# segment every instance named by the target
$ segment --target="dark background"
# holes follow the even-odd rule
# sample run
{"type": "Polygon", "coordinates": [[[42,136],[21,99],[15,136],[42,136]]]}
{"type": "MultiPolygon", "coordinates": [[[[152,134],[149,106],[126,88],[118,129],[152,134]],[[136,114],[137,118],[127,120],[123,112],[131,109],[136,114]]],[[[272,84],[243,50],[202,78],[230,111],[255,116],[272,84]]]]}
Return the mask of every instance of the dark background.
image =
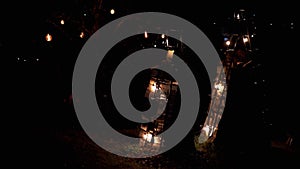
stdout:
{"type": "MultiPolygon", "coordinates": [[[[269,101],[272,112],[272,117],[280,126],[287,126],[296,127],[297,121],[297,97],[299,93],[297,82],[298,62],[297,63],[298,49],[298,29],[296,11],[297,5],[291,1],[277,2],[268,3],[270,2],[240,1],[228,1],[224,2],[212,1],[199,2],[189,1],[137,1],[129,0],[125,2],[113,1],[104,1],[103,7],[113,6],[116,10],[121,9],[119,16],[131,13],[145,11],[156,11],[172,13],[182,17],[194,23],[201,28],[218,48],[221,28],[212,26],[211,22],[222,23],[228,16],[232,16],[234,11],[240,8],[255,12],[257,29],[257,46],[261,51],[262,55],[259,59],[264,65],[264,71],[265,77],[269,82],[266,91],[269,96],[269,101]],[[290,22],[294,22],[295,25],[292,31],[289,26],[290,22]],[[272,28],[268,23],[273,23],[272,28]]],[[[83,43],[62,42],[55,50],[50,51],[46,48],[42,48],[44,44],[41,39],[49,29],[44,20],[51,19],[56,11],[67,11],[73,16],[77,1],[65,1],[47,0],[45,1],[25,1],[1,2],[1,8],[6,9],[1,11],[1,32],[0,36],[1,44],[1,52],[2,58],[7,58],[13,60],[22,55],[45,55],[45,65],[41,68],[46,71],[50,71],[48,75],[40,76],[41,80],[37,79],[32,76],[21,76],[25,83],[15,83],[21,92],[26,91],[26,84],[30,87],[36,86],[36,90],[45,84],[51,87],[44,91],[53,94],[52,89],[57,93],[56,86],[63,92],[69,89],[70,74],[72,71],[72,67],[83,43]],[[62,82],[57,82],[57,78],[62,82]],[[33,79],[37,83],[32,83],[33,79]]],[[[114,20],[109,18],[104,21],[114,20]]],[[[37,70],[35,73],[42,73],[37,70]]]]}
{"type": "MultiPolygon", "coordinates": [[[[72,15],[76,15],[76,4],[79,0],[66,1],[54,0],[46,0],[44,1],[21,1],[1,2],[0,53],[3,60],[1,65],[6,68],[3,72],[8,77],[9,87],[13,87],[12,99],[4,99],[13,105],[6,114],[9,116],[3,121],[16,124],[9,133],[8,142],[12,144],[11,150],[8,145],[9,152],[17,164],[18,156],[23,156],[25,160],[28,153],[30,155],[30,148],[23,148],[24,146],[35,147],[33,152],[39,152],[36,147],[48,146],[46,152],[58,145],[50,144],[54,142],[43,140],[54,137],[38,137],[36,133],[50,131],[49,135],[53,134],[52,130],[58,130],[71,120],[76,124],[75,114],[63,114],[64,104],[70,94],[72,69],[83,42],[62,40],[51,50],[42,40],[46,31],[50,30],[44,20],[50,19],[58,11],[65,11],[72,15]],[[20,56],[34,56],[41,58],[41,64],[16,64],[16,58],[20,56]]],[[[265,102],[268,108],[267,120],[268,124],[272,124],[271,136],[285,137],[286,131],[293,133],[299,140],[298,113],[298,99],[299,94],[298,79],[298,39],[299,35],[298,20],[296,13],[298,9],[295,1],[270,2],[256,1],[243,2],[239,1],[198,1],[137,1],[129,0],[120,2],[121,1],[104,1],[104,7],[113,7],[116,11],[121,10],[114,17],[121,16],[135,12],[152,11],[165,12],[181,16],[200,27],[218,48],[221,26],[224,20],[236,10],[240,8],[255,12],[257,29],[257,46],[260,50],[260,56],[255,60],[264,66],[259,72],[253,73],[258,77],[267,81],[267,85],[257,89],[252,87],[239,85],[237,79],[236,91],[240,97],[246,98],[247,102],[236,109],[249,111],[257,108],[258,101],[249,89],[267,95],[265,102]],[[289,29],[291,21],[295,24],[294,29],[289,29]],[[213,26],[212,22],[220,23],[220,27],[213,26]],[[270,23],[274,24],[270,28],[270,23]]],[[[104,22],[109,22],[115,18],[107,16],[104,22]]],[[[248,128],[251,123],[248,119],[247,124],[240,123],[248,128]]],[[[247,116],[239,115],[230,118],[244,118],[247,116]]],[[[230,123],[237,120],[226,120],[230,123]]]]}

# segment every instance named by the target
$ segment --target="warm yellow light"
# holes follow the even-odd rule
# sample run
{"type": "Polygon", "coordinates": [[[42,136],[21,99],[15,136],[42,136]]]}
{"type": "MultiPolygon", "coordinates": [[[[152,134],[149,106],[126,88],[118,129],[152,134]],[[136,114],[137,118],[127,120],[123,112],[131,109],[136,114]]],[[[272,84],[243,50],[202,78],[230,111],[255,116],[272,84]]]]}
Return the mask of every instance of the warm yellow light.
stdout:
{"type": "Polygon", "coordinates": [[[243,40],[244,43],[248,42],[250,40],[246,37],[244,37],[243,40]]]}
{"type": "Polygon", "coordinates": [[[161,37],[163,40],[165,38],[165,34],[162,34],[161,37]]]}
{"type": "Polygon", "coordinates": [[[161,142],[161,137],[157,136],[154,136],[154,144],[160,144],[161,142]]]}
{"type": "Polygon", "coordinates": [[[221,83],[219,83],[215,85],[215,89],[216,89],[218,94],[221,95],[223,93],[225,86],[221,83]]]}
{"type": "Polygon", "coordinates": [[[174,54],[174,50],[168,50],[167,53],[167,57],[168,59],[172,59],[174,54]]]}
{"type": "Polygon", "coordinates": [[[65,23],[64,19],[63,21],[62,19],[60,22],[61,25],[64,25],[65,23]]]}
{"type": "Polygon", "coordinates": [[[143,37],[148,38],[148,34],[145,30],[144,35],[145,36],[143,37]]]}
{"type": "Polygon", "coordinates": [[[81,37],[79,38],[84,38],[84,32],[81,32],[79,36],[81,37]]]}
{"type": "Polygon", "coordinates": [[[144,139],[149,142],[151,142],[152,136],[152,134],[150,133],[146,133],[143,135],[143,139],[144,139]]]}
{"type": "Polygon", "coordinates": [[[113,9],[111,9],[110,12],[110,14],[113,14],[111,15],[115,14],[115,10],[113,9]]]}
{"type": "Polygon", "coordinates": [[[224,43],[228,46],[230,45],[230,41],[229,40],[224,43]]]}
{"type": "Polygon", "coordinates": [[[51,35],[48,33],[45,37],[46,41],[50,42],[51,40],[52,42],[52,35],[51,35]]]}
{"type": "Polygon", "coordinates": [[[204,130],[205,135],[208,136],[209,134],[209,132],[210,130],[208,125],[207,125],[203,127],[202,130],[203,132],[204,130]]]}
{"type": "Polygon", "coordinates": [[[156,83],[155,83],[151,85],[151,92],[155,92],[156,90],[156,83]]]}

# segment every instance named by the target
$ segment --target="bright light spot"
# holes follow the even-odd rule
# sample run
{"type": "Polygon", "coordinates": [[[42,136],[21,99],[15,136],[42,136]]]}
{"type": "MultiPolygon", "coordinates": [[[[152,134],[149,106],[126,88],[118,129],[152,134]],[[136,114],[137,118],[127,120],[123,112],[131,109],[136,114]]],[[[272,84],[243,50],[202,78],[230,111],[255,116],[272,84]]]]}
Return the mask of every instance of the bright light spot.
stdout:
{"type": "Polygon", "coordinates": [[[147,134],[145,134],[147,133],[143,134],[143,139],[145,139],[146,141],[147,137],[147,134]]]}
{"type": "Polygon", "coordinates": [[[215,85],[215,89],[216,89],[218,94],[221,95],[223,93],[224,89],[224,85],[221,83],[219,83],[215,85]]]}
{"type": "Polygon", "coordinates": [[[161,37],[163,40],[165,38],[165,34],[162,34],[161,37]]]}
{"type": "Polygon", "coordinates": [[[88,14],[85,13],[82,15],[86,16],[88,14]]]}
{"type": "Polygon", "coordinates": [[[252,33],[251,37],[253,38],[254,36],[252,33]]]}
{"type": "Polygon", "coordinates": [[[270,23],[270,27],[271,26],[274,24],[270,23]]]}
{"type": "Polygon", "coordinates": [[[225,42],[228,47],[230,45],[230,41],[229,40],[225,42]]]}
{"type": "Polygon", "coordinates": [[[250,40],[246,37],[244,37],[243,40],[244,43],[248,42],[250,40]]]}
{"type": "Polygon", "coordinates": [[[160,144],[161,142],[161,137],[157,136],[154,136],[154,144],[160,144]]]}
{"type": "Polygon", "coordinates": [[[240,18],[240,15],[238,13],[236,17],[239,21],[240,18]]]}
{"type": "Polygon", "coordinates": [[[254,84],[257,85],[258,84],[255,80],[254,84]]]}
{"type": "Polygon", "coordinates": [[[219,90],[223,91],[224,87],[221,83],[219,83],[215,85],[215,87],[218,91],[219,90]]]}
{"type": "Polygon", "coordinates": [[[294,25],[293,21],[292,23],[291,21],[290,25],[294,25]]]}
{"type": "Polygon", "coordinates": [[[115,10],[113,9],[111,9],[110,12],[110,14],[113,14],[111,15],[115,14],[115,10]]]}
{"type": "Polygon", "coordinates": [[[81,37],[79,38],[84,38],[84,34],[85,36],[84,32],[81,32],[79,36],[81,37]]]}
{"type": "Polygon", "coordinates": [[[166,41],[166,45],[169,46],[169,43],[167,38],[166,41]]]}
{"type": "Polygon", "coordinates": [[[209,132],[210,130],[208,125],[207,125],[201,129],[203,130],[201,131],[205,131],[204,132],[207,137],[209,134],[209,132]]]}
{"type": "Polygon", "coordinates": [[[19,56],[17,59],[18,60],[20,60],[19,56]]]}
{"type": "Polygon", "coordinates": [[[141,129],[145,131],[147,130],[147,126],[145,125],[141,125],[141,129]]]}
{"type": "Polygon", "coordinates": [[[26,62],[26,59],[22,60],[25,62],[26,62]]]}
{"type": "Polygon", "coordinates": [[[156,45],[153,46],[156,47],[156,45]]]}
{"type": "Polygon", "coordinates": [[[216,25],[216,22],[213,22],[214,25],[216,25]]]}
{"type": "Polygon", "coordinates": [[[46,41],[50,42],[51,40],[52,42],[52,35],[51,35],[48,33],[45,37],[46,41]]]}
{"type": "Polygon", "coordinates": [[[64,19],[63,21],[62,19],[60,22],[61,25],[64,25],[65,23],[64,19]]]}
{"type": "Polygon", "coordinates": [[[37,61],[39,61],[38,57],[36,60],[37,61]]]}
{"type": "Polygon", "coordinates": [[[155,92],[157,88],[156,87],[156,83],[154,82],[151,86],[151,92],[155,92]]]}
{"type": "Polygon", "coordinates": [[[168,59],[172,59],[174,54],[174,50],[168,50],[167,53],[167,57],[168,59]]]}
{"type": "Polygon", "coordinates": [[[152,136],[152,134],[150,133],[146,133],[143,135],[143,139],[144,139],[149,142],[151,142],[152,136]]]}
{"type": "Polygon", "coordinates": [[[145,30],[144,35],[145,36],[143,37],[148,38],[148,34],[145,30]]]}
{"type": "Polygon", "coordinates": [[[180,84],[176,81],[171,83],[174,85],[178,85],[180,84]]]}

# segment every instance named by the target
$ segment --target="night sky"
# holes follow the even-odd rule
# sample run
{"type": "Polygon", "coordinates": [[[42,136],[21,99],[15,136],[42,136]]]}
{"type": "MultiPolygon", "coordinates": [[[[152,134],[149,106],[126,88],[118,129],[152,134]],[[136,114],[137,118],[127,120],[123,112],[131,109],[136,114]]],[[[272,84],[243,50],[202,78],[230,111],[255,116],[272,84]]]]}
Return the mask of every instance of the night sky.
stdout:
{"type": "MultiPolygon", "coordinates": [[[[45,127],[52,122],[63,123],[64,119],[56,120],[61,115],[47,115],[43,114],[56,112],[70,95],[72,70],[79,52],[85,40],[73,37],[77,30],[70,26],[67,30],[59,31],[48,22],[57,21],[56,14],[62,12],[67,16],[78,17],[83,8],[77,5],[83,0],[45,0],[43,1],[21,1],[1,2],[0,48],[1,57],[7,59],[17,67],[15,76],[9,72],[17,82],[14,89],[17,93],[17,102],[12,102],[21,111],[11,112],[15,115],[8,114],[9,118],[20,117],[15,121],[23,127],[31,126],[37,130],[45,127]],[[50,46],[44,39],[45,34],[50,31],[56,31],[57,35],[50,46]],[[17,59],[27,59],[27,63],[21,62],[17,59]]],[[[233,17],[233,12],[242,8],[251,13],[255,18],[256,33],[257,35],[256,46],[259,50],[259,56],[255,61],[263,65],[259,73],[255,74],[259,78],[267,81],[265,86],[257,90],[266,95],[265,103],[268,108],[267,121],[276,127],[275,132],[290,131],[296,133],[299,140],[299,129],[297,116],[299,112],[298,103],[299,89],[298,80],[299,34],[299,21],[296,14],[299,9],[295,1],[266,2],[262,1],[213,1],[196,1],[162,1],[104,0],[103,5],[104,10],[102,20],[102,25],[119,17],[130,13],[149,11],[171,13],[189,20],[200,28],[210,39],[217,49],[221,47],[222,31],[228,17],[233,17]],[[116,10],[116,14],[111,16],[108,12],[112,8],[116,10]]],[[[26,136],[26,130],[21,133],[26,136]]],[[[247,105],[243,108],[247,109],[247,105]]]]}

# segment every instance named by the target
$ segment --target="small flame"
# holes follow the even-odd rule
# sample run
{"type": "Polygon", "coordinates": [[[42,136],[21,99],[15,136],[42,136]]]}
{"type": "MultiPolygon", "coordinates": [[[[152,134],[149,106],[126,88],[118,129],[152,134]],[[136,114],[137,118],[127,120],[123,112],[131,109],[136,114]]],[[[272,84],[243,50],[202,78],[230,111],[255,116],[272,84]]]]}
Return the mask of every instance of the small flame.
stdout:
{"type": "Polygon", "coordinates": [[[81,37],[79,38],[84,38],[84,32],[81,32],[79,36],[81,37]]]}
{"type": "Polygon", "coordinates": [[[46,41],[50,42],[51,40],[52,42],[52,35],[51,35],[48,33],[45,37],[46,41]]]}

